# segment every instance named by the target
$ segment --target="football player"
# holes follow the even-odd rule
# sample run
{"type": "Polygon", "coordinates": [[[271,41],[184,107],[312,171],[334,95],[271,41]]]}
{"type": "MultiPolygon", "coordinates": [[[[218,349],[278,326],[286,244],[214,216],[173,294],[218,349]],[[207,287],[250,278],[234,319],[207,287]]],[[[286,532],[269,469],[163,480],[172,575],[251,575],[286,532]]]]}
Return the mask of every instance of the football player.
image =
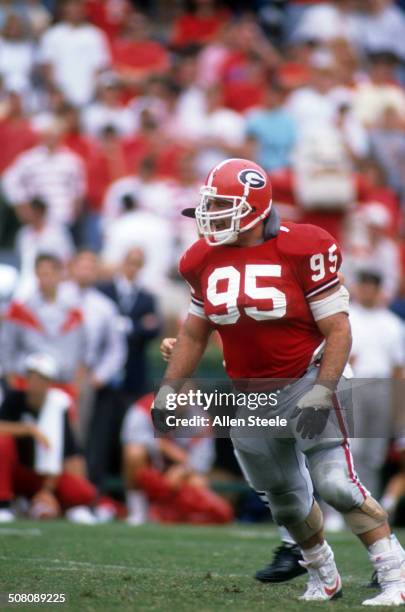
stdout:
{"type": "Polygon", "coordinates": [[[277,412],[288,419],[291,438],[260,437],[252,438],[230,431],[235,452],[246,479],[269,503],[275,522],[286,527],[301,549],[308,574],[307,588],[301,599],[305,601],[325,601],[342,596],[342,585],[332,550],[324,538],[322,513],[313,495],[313,482],[322,499],[343,514],[348,525],[367,548],[370,560],[377,573],[381,591],[377,596],[363,601],[364,605],[405,605],[405,578],[401,568],[405,554],[397,539],[391,535],[386,513],[362,485],[355,473],[337,393],[345,387],[343,373],[351,349],[351,335],[348,314],[348,292],[341,286],[337,273],[341,263],[340,248],[327,232],[315,226],[290,223],[280,225],[272,205],[271,184],[266,172],[251,160],[227,159],[213,168],[201,190],[201,198],[196,209],[186,209],[183,214],[195,217],[201,238],[181,257],[179,270],[192,289],[190,311],[180,331],[160,389],[155,399],[152,414],[156,428],[163,431],[166,426],[166,395],[174,392],[169,383],[192,376],[204,352],[211,332],[216,329],[221,337],[227,374],[235,381],[242,379],[295,379],[294,383],[279,386],[277,412]],[[342,429],[340,437],[322,437],[332,413],[342,429]]]}
{"type": "MultiPolygon", "coordinates": [[[[266,583],[278,583],[285,582],[306,573],[306,568],[299,564],[303,559],[300,548],[292,538],[285,527],[279,526],[279,532],[281,543],[276,549],[274,553],[273,560],[263,568],[259,570],[255,573],[255,578],[260,581],[266,583]]],[[[161,355],[164,361],[168,362],[170,359],[177,340],[176,338],[166,337],[161,341],[160,348],[161,355]]],[[[378,583],[373,583],[372,586],[378,586],[378,583]]]]}

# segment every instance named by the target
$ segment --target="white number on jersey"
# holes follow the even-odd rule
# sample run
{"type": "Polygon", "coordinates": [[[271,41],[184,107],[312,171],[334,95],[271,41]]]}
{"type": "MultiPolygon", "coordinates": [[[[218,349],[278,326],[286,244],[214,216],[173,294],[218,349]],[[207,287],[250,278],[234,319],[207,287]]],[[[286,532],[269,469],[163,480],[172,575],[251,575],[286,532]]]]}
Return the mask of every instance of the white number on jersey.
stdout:
{"type": "MultiPolygon", "coordinates": [[[[323,253],[319,253],[311,256],[310,261],[310,268],[314,273],[310,278],[315,282],[322,280],[325,276],[326,269],[325,268],[325,259],[323,253]]],[[[337,249],[337,245],[333,244],[328,250],[328,254],[329,270],[331,273],[335,273],[337,268],[338,258],[335,252],[337,249]]]]}
{"type": "MultiPolygon", "coordinates": [[[[256,320],[275,319],[282,318],[286,313],[286,297],[284,293],[275,287],[257,287],[257,277],[281,277],[281,265],[264,265],[245,265],[245,282],[244,291],[247,296],[256,300],[271,299],[273,303],[273,308],[269,310],[261,310],[255,306],[244,308],[244,312],[250,317],[256,320]]],[[[239,271],[231,265],[213,270],[208,279],[207,297],[211,304],[215,306],[225,305],[228,313],[220,315],[212,314],[208,316],[214,323],[222,325],[235,323],[240,318],[240,312],[237,306],[237,300],[239,295],[241,282],[239,271]],[[227,290],[218,292],[217,287],[220,280],[228,280],[227,290]]]]}

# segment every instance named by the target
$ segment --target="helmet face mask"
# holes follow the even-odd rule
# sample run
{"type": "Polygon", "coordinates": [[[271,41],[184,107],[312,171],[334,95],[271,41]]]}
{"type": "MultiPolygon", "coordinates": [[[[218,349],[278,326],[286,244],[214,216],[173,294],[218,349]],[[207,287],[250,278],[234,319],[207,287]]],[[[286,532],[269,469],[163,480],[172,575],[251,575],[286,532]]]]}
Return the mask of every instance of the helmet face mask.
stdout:
{"type": "Polygon", "coordinates": [[[250,230],[262,222],[270,213],[272,202],[272,190],[270,180],[264,169],[251,160],[232,158],[221,162],[212,169],[200,191],[200,199],[196,208],[183,211],[184,215],[195,217],[199,232],[210,246],[218,246],[237,242],[239,235],[250,230]]]}
{"type": "Polygon", "coordinates": [[[217,188],[205,186],[200,189],[200,201],[195,212],[195,216],[199,232],[206,240],[209,245],[214,246],[234,243],[237,239],[239,233],[244,231],[248,228],[241,228],[241,220],[252,212],[252,208],[244,196],[224,195],[225,194],[217,195],[217,188]]]}

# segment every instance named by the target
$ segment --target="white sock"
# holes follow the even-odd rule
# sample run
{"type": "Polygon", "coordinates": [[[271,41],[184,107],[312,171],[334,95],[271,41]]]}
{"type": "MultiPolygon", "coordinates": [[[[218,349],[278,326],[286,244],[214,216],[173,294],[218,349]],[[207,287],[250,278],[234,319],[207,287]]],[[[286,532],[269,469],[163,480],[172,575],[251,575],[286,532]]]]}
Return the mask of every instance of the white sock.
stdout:
{"type": "Polygon", "coordinates": [[[384,537],[371,544],[368,549],[370,556],[375,556],[390,552],[395,547],[390,537],[384,537]]]}
{"type": "Polygon", "coordinates": [[[142,517],[146,519],[148,507],[147,499],[144,493],[140,491],[136,490],[131,490],[126,492],[126,497],[128,512],[129,516],[138,516],[142,517]]]}
{"type": "Polygon", "coordinates": [[[405,561],[405,551],[401,544],[397,538],[395,534],[391,534],[390,538],[392,543],[399,552],[403,561],[405,561]]]}
{"type": "Polygon", "coordinates": [[[321,544],[316,544],[315,546],[308,549],[302,549],[301,548],[304,560],[308,563],[312,563],[317,561],[325,557],[333,557],[333,552],[326,540],[321,544]]]}

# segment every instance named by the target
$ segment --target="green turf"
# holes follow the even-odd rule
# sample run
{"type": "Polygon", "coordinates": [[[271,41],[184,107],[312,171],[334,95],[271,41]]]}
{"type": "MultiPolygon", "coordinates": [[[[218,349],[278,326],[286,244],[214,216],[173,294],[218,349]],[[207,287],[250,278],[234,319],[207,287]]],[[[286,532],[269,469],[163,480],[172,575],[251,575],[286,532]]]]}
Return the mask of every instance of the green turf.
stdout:
{"type": "MultiPolygon", "coordinates": [[[[225,527],[159,526],[129,527],[123,524],[90,527],[70,525],[62,521],[42,522],[21,521],[13,524],[0,526],[0,593],[18,592],[55,593],[67,593],[68,605],[36,606],[49,610],[61,609],[79,612],[83,610],[163,610],[167,612],[236,610],[252,611],[273,610],[286,612],[300,610],[312,611],[322,607],[326,610],[364,610],[360,605],[361,601],[373,593],[364,586],[371,573],[366,553],[358,542],[347,532],[327,538],[333,546],[344,584],[344,596],[342,600],[320,604],[306,604],[297,602],[297,597],[302,593],[305,580],[303,576],[287,584],[270,586],[261,584],[251,578],[255,570],[269,560],[272,550],[278,543],[277,535],[273,527],[236,525],[225,527]]],[[[34,606],[19,606],[19,609],[35,609],[34,606]]],[[[398,535],[404,544],[405,531],[398,535]]],[[[12,609],[1,604],[0,609],[12,609]]]]}

